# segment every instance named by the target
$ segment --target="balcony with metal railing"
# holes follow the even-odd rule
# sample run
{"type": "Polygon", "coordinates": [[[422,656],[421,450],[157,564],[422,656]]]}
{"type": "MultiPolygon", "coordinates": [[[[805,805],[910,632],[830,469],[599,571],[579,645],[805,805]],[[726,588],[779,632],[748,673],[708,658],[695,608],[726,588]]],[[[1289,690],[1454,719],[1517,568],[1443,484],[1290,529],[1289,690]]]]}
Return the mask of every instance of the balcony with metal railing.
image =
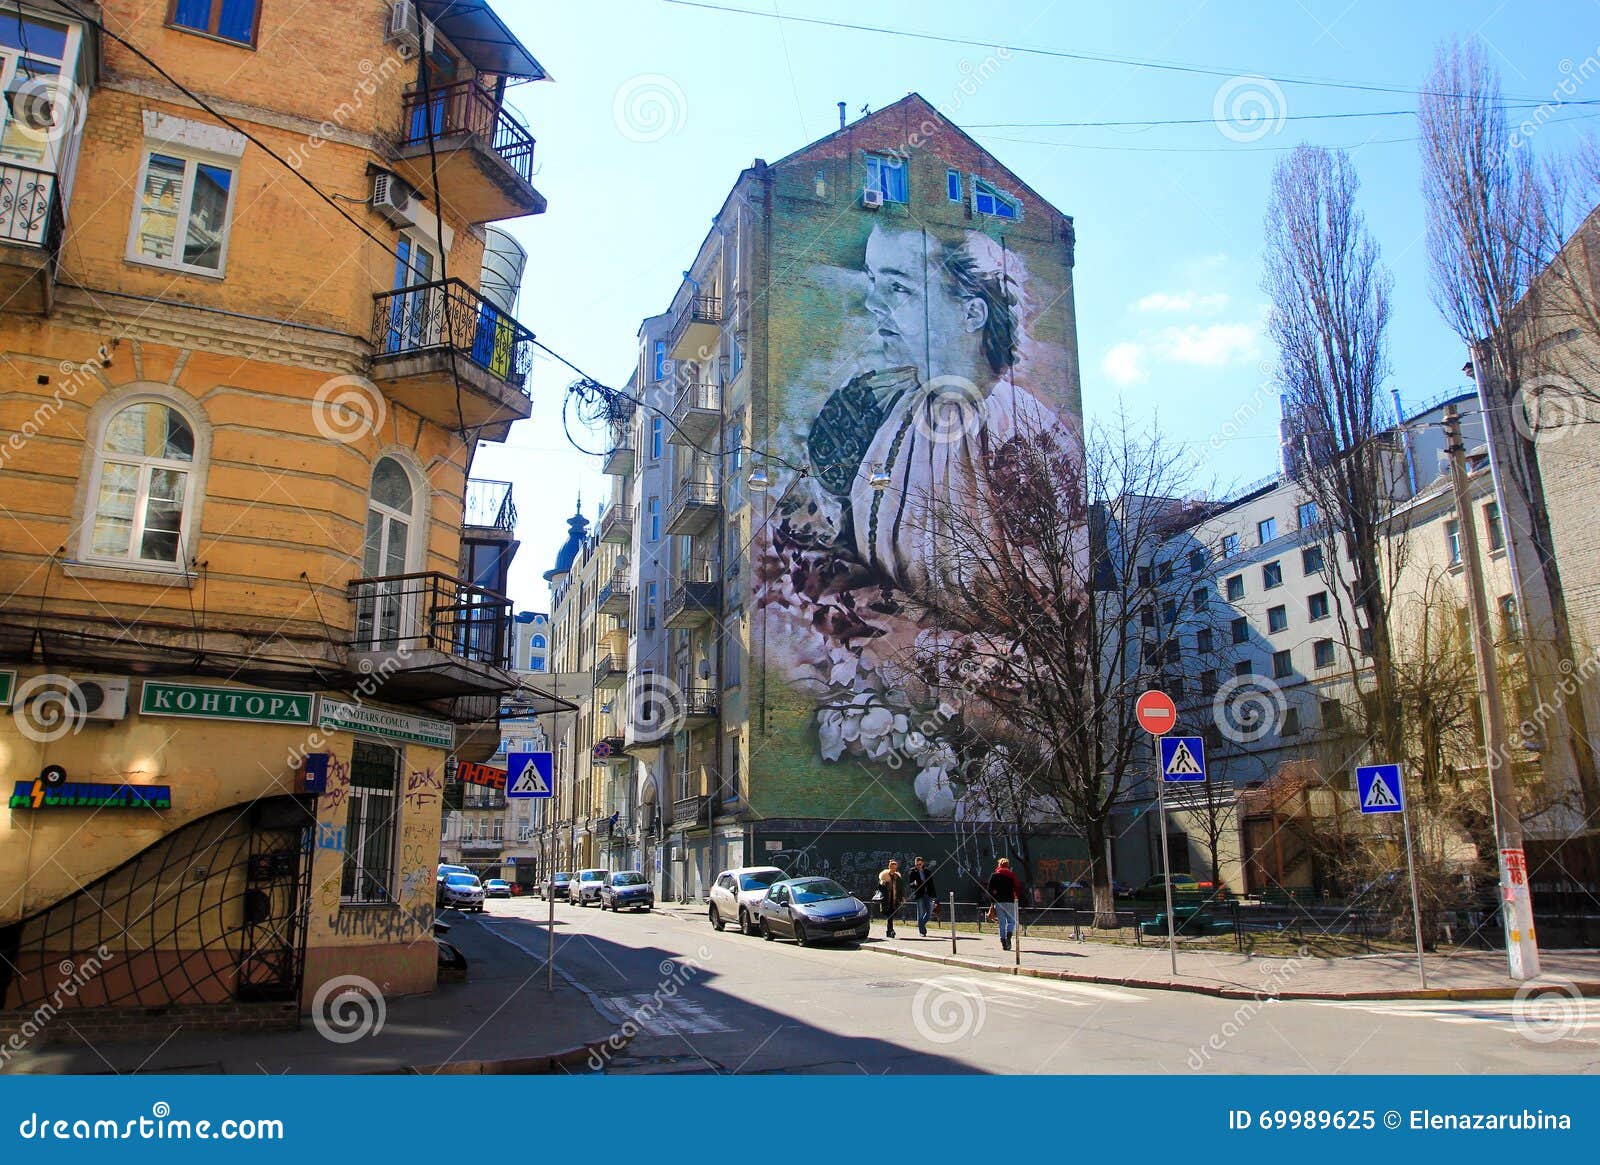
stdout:
{"type": "Polygon", "coordinates": [[[532,414],[528,378],[533,358],[534,334],[463,281],[452,279],[405,287],[375,295],[371,378],[389,397],[432,422],[451,429],[474,428],[488,429],[487,439],[502,440],[511,423],[532,414]]]}
{"type": "Polygon", "coordinates": [[[626,571],[618,570],[600,590],[597,597],[597,608],[600,613],[625,618],[630,612],[633,592],[631,580],[626,571]]]}
{"type": "Polygon", "coordinates": [[[686,829],[707,828],[710,822],[710,798],[704,795],[695,795],[674,800],[672,811],[672,828],[686,829]]]}
{"type": "Polygon", "coordinates": [[[700,535],[715,523],[721,510],[718,487],[713,483],[705,481],[680,481],[673,494],[668,509],[665,532],[670,535],[700,535]]]}
{"type": "Polygon", "coordinates": [[[425,95],[420,89],[404,94],[401,127],[396,144],[396,171],[428,200],[439,201],[434,179],[436,169],[445,204],[473,224],[543,213],[547,201],[533,186],[535,139],[504,105],[497,94],[472,78],[433,88],[425,95]]]}
{"type": "Polygon", "coordinates": [[[463,526],[509,533],[514,532],[517,518],[517,510],[513,498],[513,485],[509,482],[484,479],[469,479],[464,497],[463,526]]]}
{"type": "Polygon", "coordinates": [[[600,657],[593,670],[593,685],[596,690],[610,690],[619,688],[626,682],[627,670],[625,657],[609,653],[600,657]]]}
{"type": "Polygon", "coordinates": [[[625,476],[633,472],[636,464],[636,456],[631,433],[624,429],[612,431],[612,446],[605,454],[602,463],[602,473],[613,476],[625,476]]]}
{"type": "Polygon", "coordinates": [[[667,628],[677,630],[691,629],[715,620],[720,612],[722,586],[715,567],[707,562],[687,566],[683,575],[675,579],[666,604],[664,621],[667,628]]]}
{"type": "Polygon", "coordinates": [[[723,305],[719,296],[708,294],[687,294],[681,296],[667,340],[668,353],[673,360],[708,361],[719,355],[721,329],[723,321],[723,305]]]}
{"type": "Polygon", "coordinates": [[[63,228],[63,212],[58,177],[50,171],[11,162],[0,163],[0,305],[7,311],[33,315],[47,315],[53,310],[57,268],[63,228]]]}
{"type": "Polygon", "coordinates": [[[352,672],[376,681],[380,692],[388,698],[440,699],[517,690],[519,682],[511,667],[512,602],[509,598],[437,571],[358,579],[348,584],[348,597],[354,609],[354,631],[348,654],[352,672]]]}
{"type": "Polygon", "coordinates": [[[703,723],[717,719],[720,712],[720,694],[717,687],[689,687],[683,691],[682,711],[685,721],[691,725],[703,723]]]}
{"type": "Polygon", "coordinates": [[[627,546],[632,543],[635,508],[618,503],[607,507],[602,516],[599,524],[598,537],[601,542],[627,546]]]}
{"type": "Polygon", "coordinates": [[[720,423],[722,394],[721,387],[713,383],[691,382],[680,386],[674,400],[671,416],[673,423],[668,429],[667,443],[688,447],[708,448],[714,440],[720,423]]]}

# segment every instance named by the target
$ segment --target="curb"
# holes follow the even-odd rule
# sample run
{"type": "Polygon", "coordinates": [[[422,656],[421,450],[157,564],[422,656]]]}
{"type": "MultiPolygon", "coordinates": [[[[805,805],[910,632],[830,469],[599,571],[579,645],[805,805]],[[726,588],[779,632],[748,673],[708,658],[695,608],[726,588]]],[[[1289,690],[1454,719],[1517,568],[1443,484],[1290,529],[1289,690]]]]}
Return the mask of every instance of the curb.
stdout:
{"type": "MultiPolygon", "coordinates": [[[[1240,986],[1221,986],[1199,983],[1072,973],[1042,968],[1004,966],[958,956],[934,955],[872,944],[861,948],[878,953],[984,972],[1052,980],[1167,991],[1179,991],[1228,999],[1257,1000],[1267,997],[1285,1001],[1480,1000],[1509,1000],[1518,998],[1519,987],[1440,988],[1381,991],[1327,992],[1251,990],[1240,986]]],[[[1600,982],[1570,982],[1582,997],[1600,999],[1600,982]]]]}
{"type": "Polygon", "coordinates": [[[483,1061],[454,1061],[436,1065],[416,1065],[394,1070],[400,1074],[419,1075],[514,1075],[573,1074],[572,1069],[582,1066],[586,1075],[591,1061],[595,1056],[613,1057],[630,1043],[632,1038],[619,1035],[604,1040],[592,1042],[547,1055],[483,1061]]]}

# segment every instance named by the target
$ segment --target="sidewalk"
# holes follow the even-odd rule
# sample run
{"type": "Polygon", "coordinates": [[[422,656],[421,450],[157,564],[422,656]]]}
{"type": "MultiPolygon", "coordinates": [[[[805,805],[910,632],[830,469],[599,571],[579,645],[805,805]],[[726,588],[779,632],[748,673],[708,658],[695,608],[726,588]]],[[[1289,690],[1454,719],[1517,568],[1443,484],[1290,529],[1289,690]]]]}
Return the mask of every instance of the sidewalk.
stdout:
{"type": "MultiPolygon", "coordinates": [[[[898,920],[896,940],[884,939],[882,919],[874,918],[866,950],[969,970],[1141,988],[1188,991],[1235,999],[1271,995],[1284,999],[1514,999],[1520,985],[1508,979],[1504,953],[1488,951],[1426,956],[1428,990],[1420,989],[1415,955],[1378,954],[1341,957],[1267,957],[1178,946],[1178,976],[1173,976],[1165,943],[1136,946],[1023,937],[1019,964],[1013,952],[1003,952],[993,929],[979,936],[965,930],[957,935],[957,954],[952,954],[949,930],[919,938],[914,921],[898,920]]],[[[1581,995],[1600,997],[1600,951],[1542,952],[1542,975],[1534,984],[1576,989],[1581,995]]],[[[680,917],[705,920],[704,905],[667,903],[659,908],[680,917]]]]}
{"type": "MultiPolygon", "coordinates": [[[[475,921],[453,919],[448,938],[470,962],[467,982],[441,985],[433,994],[385,999],[380,1030],[342,1044],[324,1036],[307,1016],[298,1032],[186,1036],[179,1027],[163,1041],[37,1044],[13,1058],[0,1072],[53,1074],[170,1073],[245,1074],[447,1073],[471,1074],[584,1072],[590,1048],[612,1037],[616,1025],[599,1012],[584,993],[557,975],[554,993],[547,993],[543,964],[475,921]]],[[[534,929],[520,926],[515,937],[525,946],[539,947],[527,937],[534,929]]],[[[351,1021],[363,1018],[352,1000],[347,1009],[351,1021]]],[[[71,1012],[62,1012],[51,1023],[70,1024],[71,1012]]],[[[350,1034],[335,1027],[334,1035],[350,1034]]]]}

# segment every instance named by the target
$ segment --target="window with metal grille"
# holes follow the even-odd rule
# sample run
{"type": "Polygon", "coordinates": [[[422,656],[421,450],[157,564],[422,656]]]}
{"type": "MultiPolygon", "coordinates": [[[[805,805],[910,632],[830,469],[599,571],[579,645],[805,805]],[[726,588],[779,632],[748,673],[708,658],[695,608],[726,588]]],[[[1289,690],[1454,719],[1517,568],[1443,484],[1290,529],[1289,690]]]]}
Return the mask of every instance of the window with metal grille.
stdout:
{"type": "Polygon", "coordinates": [[[352,903],[391,903],[396,823],[399,807],[398,788],[399,750],[365,741],[355,741],[352,752],[341,900],[352,903]]]}

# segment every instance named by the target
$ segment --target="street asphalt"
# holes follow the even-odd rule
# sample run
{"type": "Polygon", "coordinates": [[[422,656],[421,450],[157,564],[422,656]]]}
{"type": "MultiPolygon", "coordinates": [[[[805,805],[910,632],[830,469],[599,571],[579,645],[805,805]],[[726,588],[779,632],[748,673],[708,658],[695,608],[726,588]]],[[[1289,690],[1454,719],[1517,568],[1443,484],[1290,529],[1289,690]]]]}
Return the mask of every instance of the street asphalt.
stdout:
{"type": "MultiPolygon", "coordinates": [[[[662,1073],[1600,1073],[1600,1000],[1572,1000],[1564,1010],[1535,1010],[1516,1002],[1405,1001],[1349,1003],[1221,999],[1187,993],[1038,980],[950,968],[874,953],[870,947],[800,947],[712,928],[703,920],[658,912],[622,915],[557,903],[557,968],[586,992],[616,1028],[616,1044],[591,1057],[591,1069],[616,1074],[662,1073]]],[[[482,928],[525,954],[531,975],[543,965],[547,904],[536,899],[514,899],[459,924],[482,928]]]]}

